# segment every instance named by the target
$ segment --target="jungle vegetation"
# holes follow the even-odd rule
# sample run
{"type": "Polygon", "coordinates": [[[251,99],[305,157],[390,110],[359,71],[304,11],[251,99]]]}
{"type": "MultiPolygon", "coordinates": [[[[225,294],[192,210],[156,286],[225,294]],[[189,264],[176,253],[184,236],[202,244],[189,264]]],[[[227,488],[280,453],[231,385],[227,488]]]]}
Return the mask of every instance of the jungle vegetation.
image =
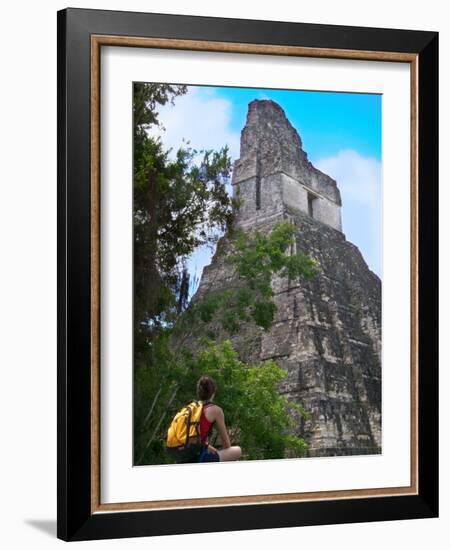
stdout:
{"type": "Polygon", "coordinates": [[[135,83],[133,93],[134,170],[133,181],[134,281],[134,465],[171,463],[164,449],[167,427],[177,410],[194,398],[196,382],[201,375],[211,375],[219,385],[215,401],[223,408],[232,443],[241,445],[244,459],[265,459],[305,455],[307,446],[303,439],[292,434],[299,417],[309,414],[298,404],[279,393],[279,383],[288,374],[272,360],[249,365],[241,361],[229,338],[238,331],[241,323],[253,323],[262,330],[270,330],[276,309],[271,282],[274,273],[292,278],[313,278],[319,268],[315,261],[303,253],[287,254],[294,237],[294,227],[286,222],[274,225],[269,235],[233,229],[233,213],[240,203],[228,195],[226,185],[230,178],[232,165],[228,149],[197,151],[184,141],[176,152],[165,150],[161,139],[151,132],[152,127],[164,131],[157,112],[162,106],[174,104],[179,97],[187,93],[187,87],[161,84],[135,83]],[[199,300],[191,299],[193,280],[185,261],[201,245],[214,246],[225,231],[234,245],[225,260],[232,266],[239,284],[235,288],[205,296],[199,300]],[[220,332],[209,330],[213,324],[220,327],[220,332]]]}

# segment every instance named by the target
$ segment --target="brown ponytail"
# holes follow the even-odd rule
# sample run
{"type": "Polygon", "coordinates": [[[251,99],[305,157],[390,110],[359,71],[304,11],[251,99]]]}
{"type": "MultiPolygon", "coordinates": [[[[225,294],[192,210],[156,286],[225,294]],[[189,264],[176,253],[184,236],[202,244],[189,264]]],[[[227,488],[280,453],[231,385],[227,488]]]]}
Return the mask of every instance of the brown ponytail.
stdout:
{"type": "Polygon", "coordinates": [[[216,392],[217,386],[215,382],[211,377],[207,376],[201,376],[197,383],[197,395],[198,399],[202,401],[206,401],[210,399],[215,392],[216,392]]]}

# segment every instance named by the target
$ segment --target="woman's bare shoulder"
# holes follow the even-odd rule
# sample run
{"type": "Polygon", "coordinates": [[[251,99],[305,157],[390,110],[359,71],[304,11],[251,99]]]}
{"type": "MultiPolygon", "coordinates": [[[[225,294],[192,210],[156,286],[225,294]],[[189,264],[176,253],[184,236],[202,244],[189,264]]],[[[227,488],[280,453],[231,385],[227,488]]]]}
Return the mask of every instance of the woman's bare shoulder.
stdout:
{"type": "Polygon", "coordinates": [[[210,405],[205,409],[205,415],[207,419],[211,422],[218,419],[219,418],[223,418],[223,411],[221,407],[214,403],[210,405]]]}

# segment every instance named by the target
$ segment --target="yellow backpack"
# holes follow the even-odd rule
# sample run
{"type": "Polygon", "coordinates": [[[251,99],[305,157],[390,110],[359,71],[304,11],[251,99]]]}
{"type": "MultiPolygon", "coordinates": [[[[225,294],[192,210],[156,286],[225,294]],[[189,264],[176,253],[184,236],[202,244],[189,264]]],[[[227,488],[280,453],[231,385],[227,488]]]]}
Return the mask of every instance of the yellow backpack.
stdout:
{"type": "Polygon", "coordinates": [[[197,401],[193,401],[182,408],[175,416],[172,421],[167,433],[167,439],[166,443],[167,447],[172,448],[186,446],[190,443],[200,443],[201,439],[200,434],[200,418],[203,406],[203,403],[197,401]]]}

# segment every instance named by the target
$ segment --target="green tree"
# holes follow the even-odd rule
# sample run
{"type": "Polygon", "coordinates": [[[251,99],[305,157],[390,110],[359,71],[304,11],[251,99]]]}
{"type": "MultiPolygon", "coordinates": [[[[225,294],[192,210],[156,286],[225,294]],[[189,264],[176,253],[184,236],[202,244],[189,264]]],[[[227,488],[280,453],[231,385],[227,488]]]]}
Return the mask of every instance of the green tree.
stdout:
{"type": "Polygon", "coordinates": [[[271,281],[273,274],[291,277],[312,277],[319,267],[312,259],[301,253],[290,255],[288,251],[294,237],[294,228],[285,223],[275,226],[267,236],[257,231],[252,235],[232,229],[233,212],[239,203],[229,197],[225,187],[230,174],[231,163],[226,146],[219,151],[196,151],[185,142],[176,152],[164,150],[162,140],[152,135],[152,128],[164,131],[158,116],[159,107],[172,103],[187,91],[185,86],[135,83],[133,94],[134,171],[133,176],[134,272],[134,447],[135,464],[161,463],[168,460],[164,450],[165,433],[172,414],[190,399],[197,379],[202,374],[211,374],[219,382],[219,393],[232,435],[243,447],[246,458],[275,458],[291,452],[300,457],[305,450],[304,442],[292,435],[295,415],[305,414],[301,407],[279,395],[277,387],[286,373],[272,362],[256,365],[246,365],[239,360],[229,341],[221,337],[218,342],[204,337],[215,322],[226,335],[235,333],[243,321],[253,323],[265,330],[270,330],[275,311],[271,281]],[[233,251],[227,258],[236,276],[236,287],[189,302],[190,275],[184,261],[201,244],[214,244],[225,230],[233,241],[233,251]]]}
{"type": "Polygon", "coordinates": [[[211,340],[205,340],[203,349],[195,359],[198,375],[204,374],[212,376],[218,384],[218,391],[215,399],[223,407],[228,428],[232,439],[242,447],[244,459],[269,459],[282,458],[289,453],[297,457],[304,456],[307,446],[303,439],[292,434],[298,424],[296,420],[301,416],[308,417],[303,407],[279,393],[279,384],[287,375],[287,371],[281,368],[271,359],[256,365],[247,365],[240,361],[229,340],[217,343],[211,340]]]}
{"type": "Polygon", "coordinates": [[[224,401],[223,406],[236,439],[245,447],[243,455],[252,458],[279,458],[286,452],[301,457],[306,449],[305,442],[293,435],[293,419],[305,414],[301,406],[278,394],[277,385],[287,373],[272,361],[252,366],[246,365],[239,360],[229,341],[216,342],[205,337],[214,322],[226,333],[234,334],[242,321],[253,323],[267,331],[271,327],[275,310],[271,280],[276,272],[282,276],[312,278],[319,268],[317,262],[300,252],[293,255],[287,254],[294,237],[295,229],[291,224],[284,222],[275,225],[267,235],[256,231],[253,235],[240,231],[233,233],[234,248],[225,258],[233,267],[238,283],[236,287],[208,295],[198,301],[193,300],[172,327],[165,327],[154,341],[156,370],[140,372],[139,385],[146,398],[147,410],[140,415],[145,420],[140,426],[136,423],[135,456],[138,464],[163,462],[169,460],[164,453],[164,438],[171,415],[187,401],[192,399],[197,379],[203,374],[210,374],[217,379],[224,401]]]}
{"type": "MultiPolygon", "coordinates": [[[[233,442],[242,445],[244,459],[267,459],[282,458],[288,455],[299,457],[304,456],[307,447],[303,439],[294,434],[298,417],[308,415],[300,405],[289,400],[278,392],[279,383],[287,376],[287,372],[271,360],[255,365],[248,365],[240,361],[229,340],[218,343],[204,337],[200,353],[190,353],[186,351],[175,359],[174,355],[164,355],[164,370],[172,379],[176,376],[177,391],[176,398],[171,401],[166,410],[160,408],[155,418],[158,422],[159,437],[155,436],[147,441],[138,451],[137,463],[142,464],[171,462],[164,449],[166,431],[170,420],[180,407],[194,398],[192,393],[198,378],[204,374],[212,376],[218,384],[218,391],[215,399],[224,410],[228,431],[233,442]]],[[[214,438],[218,435],[213,433],[213,444],[217,444],[214,438]]]]}
{"type": "MultiPolygon", "coordinates": [[[[159,84],[135,83],[133,91],[133,165],[134,293],[134,414],[136,426],[147,425],[148,406],[147,398],[155,388],[156,396],[165,375],[161,371],[161,354],[165,347],[160,343],[165,341],[167,329],[187,306],[189,292],[190,278],[184,261],[198,245],[213,244],[230,223],[234,204],[224,189],[230,174],[231,161],[226,146],[219,151],[197,151],[185,143],[175,152],[165,150],[161,141],[152,130],[164,131],[158,116],[158,108],[168,104],[173,104],[176,98],[186,93],[187,87],[159,84]]],[[[141,431],[134,434],[139,442],[141,431]]]]}
{"type": "Polygon", "coordinates": [[[285,221],[274,224],[267,234],[257,230],[252,233],[239,229],[230,230],[229,235],[233,248],[225,257],[225,262],[232,266],[231,278],[236,281],[234,287],[211,293],[199,301],[193,300],[188,308],[178,320],[174,332],[182,334],[182,340],[204,330],[204,323],[217,323],[230,334],[236,333],[243,322],[253,323],[267,331],[271,328],[276,308],[273,298],[272,276],[288,277],[292,281],[300,278],[309,280],[316,275],[320,267],[317,261],[301,251],[292,254],[288,253],[294,241],[296,230],[294,224],[285,221]]]}
{"type": "Polygon", "coordinates": [[[219,151],[196,151],[186,144],[178,149],[174,155],[164,150],[161,139],[152,136],[149,130],[157,126],[163,131],[158,115],[158,107],[174,102],[175,98],[186,93],[186,87],[157,84],[135,83],[133,101],[134,123],[134,170],[133,193],[134,255],[134,312],[135,364],[138,369],[142,363],[149,364],[148,350],[153,331],[162,324],[170,323],[187,305],[189,285],[189,275],[183,263],[198,245],[215,243],[219,232],[224,231],[231,222],[233,201],[228,196],[225,186],[230,174],[231,162],[226,146],[219,151]]]}

